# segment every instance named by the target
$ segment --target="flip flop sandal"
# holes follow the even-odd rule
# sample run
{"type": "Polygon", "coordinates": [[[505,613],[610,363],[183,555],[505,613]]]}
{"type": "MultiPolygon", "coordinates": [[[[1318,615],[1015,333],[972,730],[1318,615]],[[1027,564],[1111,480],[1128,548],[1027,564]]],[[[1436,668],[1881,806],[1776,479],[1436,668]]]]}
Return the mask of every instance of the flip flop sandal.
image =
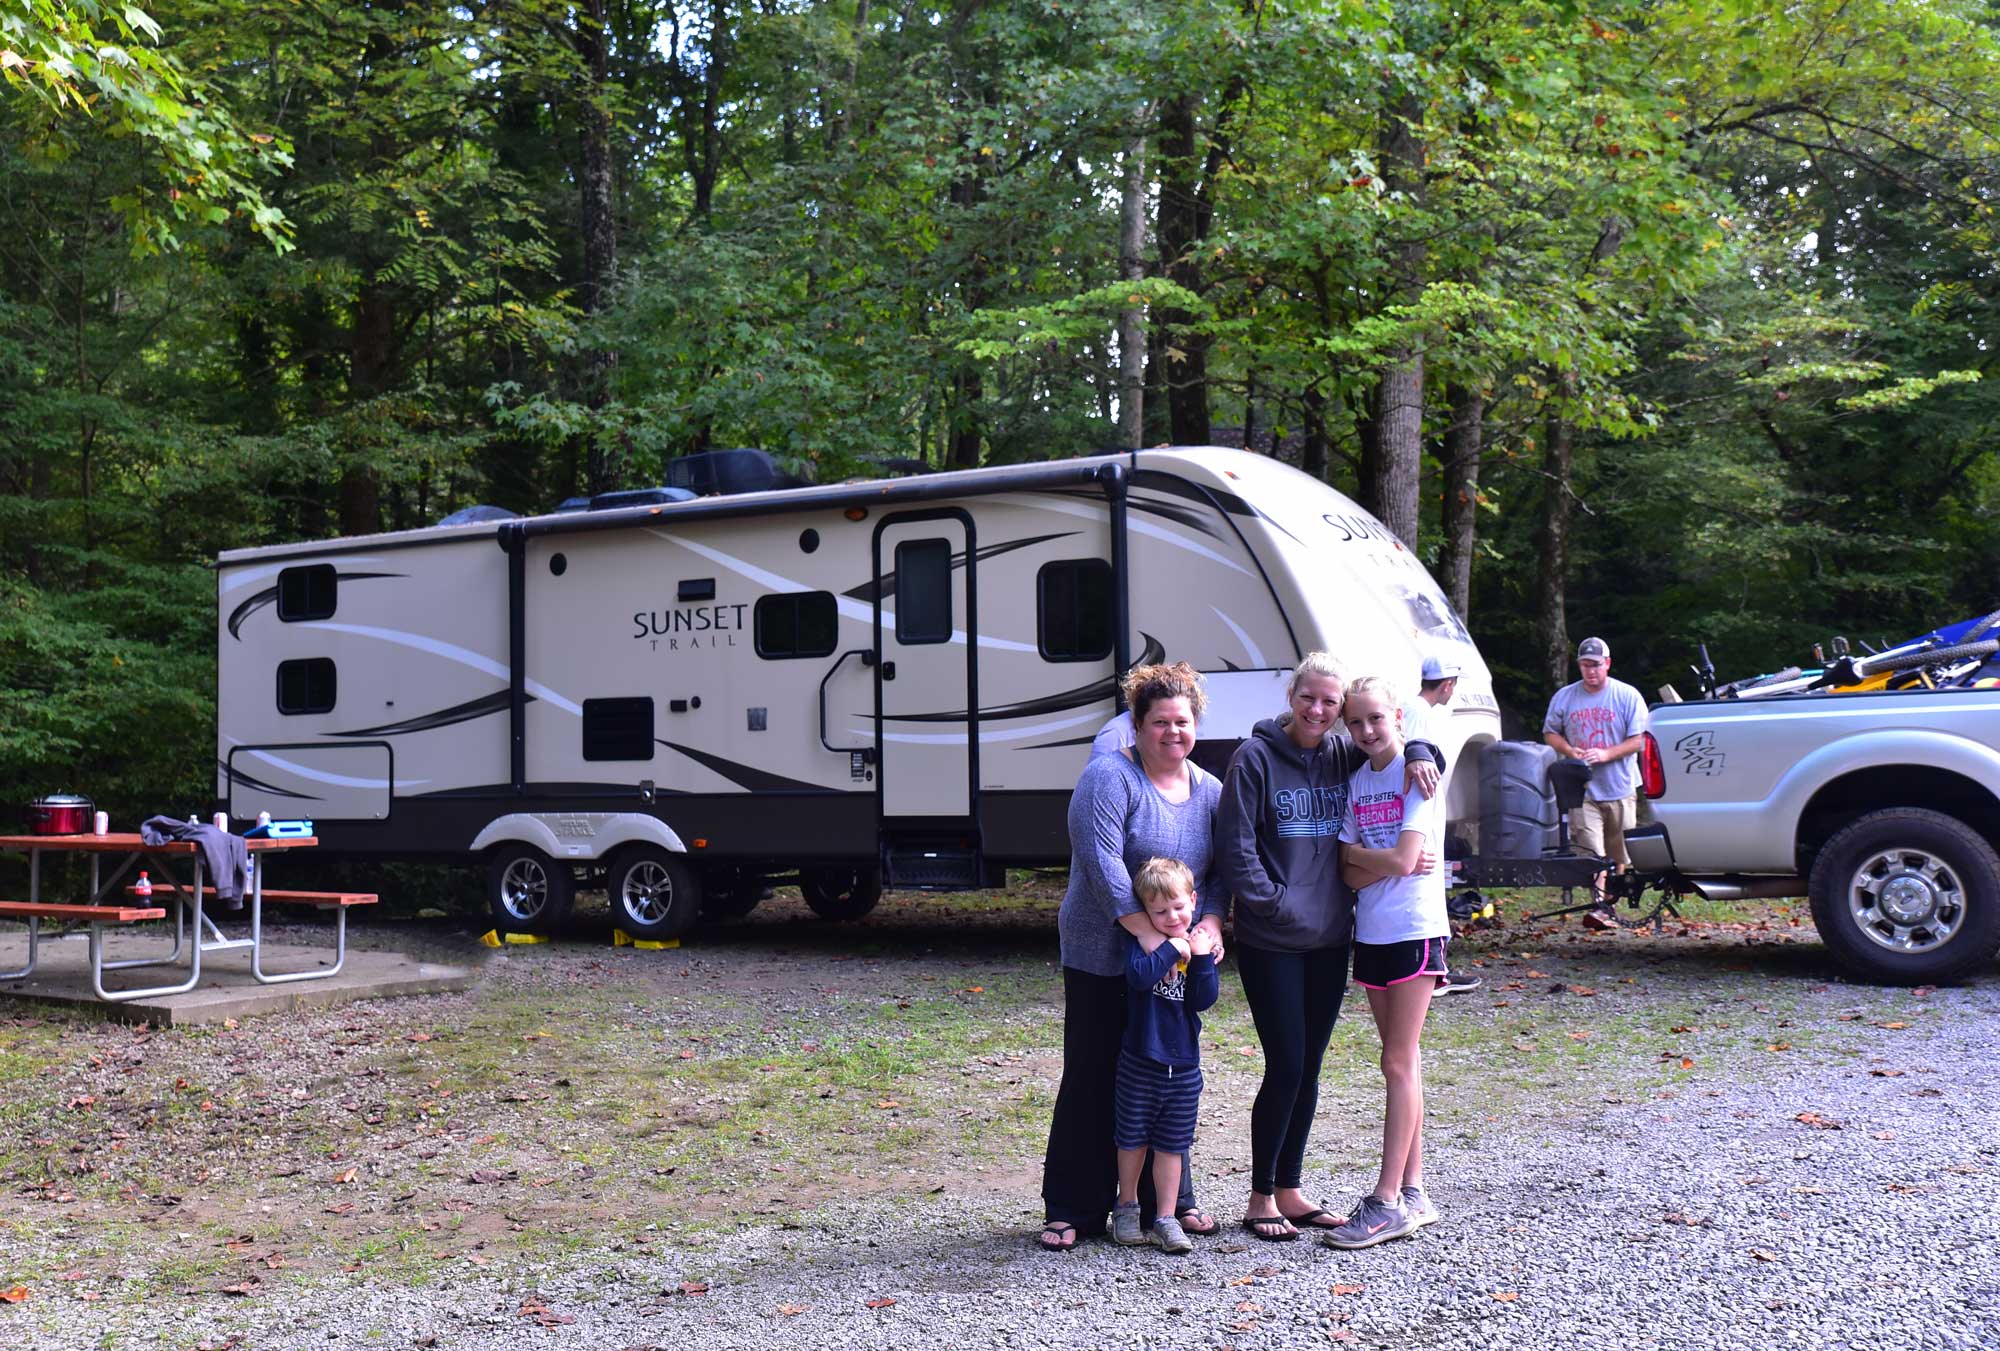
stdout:
{"type": "Polygon", "coordinates": [[[1193,1206],[1177,1212],[1176,1218],[1186,1234],[1199,1237],[1211,1236],[1219,1231],[1221,1225],[1198,1206],[1193,1206]]]}
{"type": "Polygon", "coordinates": [[[1288,1226],[1292,1222],[1280,1215],[1255,1218],[1245,1218],[1242,1222],[1242,1226],[1257,1238],[1267,1242],[1288,1242],[1296,1240],[1299,1236],[1297,1229],[1286,1227],[1273,1232],[1267,1231],[1276,1226],[1288,1226]]]}
{"type": "Polygon", "coordinates": [[[1319,1207],[1299,1215],[1284,1217],[1297,1228],[1335,1229],[1345,1222],[1344,1217],[1333,1216],[1319,1207]]]}
{"type": "Polygon", "coordinates": [[[1036,1241],[1038,1247],[1047,1252],[1073,1252],[1077,1243],[1077,1234],[1074,1224],[1052,1220],[1045,1222],[1036,1241]],[[1055,1238],[1056,1242],[1050,1242],[1049,1238],[1055,1238]]]}

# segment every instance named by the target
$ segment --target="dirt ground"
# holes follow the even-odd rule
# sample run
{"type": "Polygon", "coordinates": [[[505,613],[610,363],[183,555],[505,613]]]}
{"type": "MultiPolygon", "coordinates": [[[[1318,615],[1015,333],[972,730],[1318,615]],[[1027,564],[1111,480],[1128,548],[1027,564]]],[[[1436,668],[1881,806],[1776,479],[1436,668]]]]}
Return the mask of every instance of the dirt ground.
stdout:
{"type": "MultiPolygon", "coordinates": [[[[744,921],[702,932],[678,951],[611,947],[608,917],[585,910],[559,942],[501,950],[475,990],[165,1031],[90,1021],[44,1008],[0,1008],[0,1288],[38,1299],[263,1298],[336,1270],[407,1284],[449,1264],[481,1265],[520,1253],[697,1245],[744,1220],[788,1222],[846,1197],[956,1195],[1017,1198],[1032,1213],[1047,1115],[1059,1074],[1061,998],[1054,929],[1061,879],[1041,876],[980,897],[892,896],[863,923],[826,925],[783,892],[744,921]]],[[[1782,1074],[1793,1056],[1842,1056],[1893,1067],[1924,1026],[1927,993],[1843,985],[1799,914],[1782,905],[1704,913],[1651,932],[1592,933],[1574,923],[1521,920],[1530,897],[1511,897],[1498,923],[1465,936],[1454,952],[1485,986],[1438,1004],[1426,1042],[1435,1131],[1475,1146],[1487,1130],[1698,1087],[1705,1072],[1782,1074]]],[[[1206,1200],[1224,1216],[1240,1208],[1259,1055],[1231,968],[1205,1034],[1209,1079],[1196,1158],[1206,1200]]],[[[1313,1165],[1360,1179],[1380,1116],[1372,1030],[1357,998],[1329,1054],[1313,1165]]],[[[381,924],[362,940],[395,945],[407,929],[381,924]]]]}

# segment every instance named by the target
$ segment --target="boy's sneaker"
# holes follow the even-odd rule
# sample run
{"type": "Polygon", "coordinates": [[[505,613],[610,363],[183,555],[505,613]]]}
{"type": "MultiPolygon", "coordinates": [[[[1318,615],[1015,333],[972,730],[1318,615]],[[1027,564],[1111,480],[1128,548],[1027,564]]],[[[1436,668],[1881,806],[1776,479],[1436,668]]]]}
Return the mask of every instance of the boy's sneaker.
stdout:
{"type": "Polygon", "coordinates": [[[1412,1233],[1417,1227],[1416,1221],[1400,1201],[1382,1201],[1371,1193],[1364,1196],[1346,1221],[1323,1235],[1321,1241],[1324,1245],[1344,1249],[1365,1248],[1412,1233]]]}
{"type": "Polygon", "coordinates": [[[1419,1228],[1437,1222],[1441,1216],[1422,1188],[1406,1186],[1400,1191],[1400,1200],[1412,1219],[1414,1227],[1419,1228]]]}
{"type": "Polygon", "coordinates": [[[1438,979],[1434,995],[1439,996],[1478,989],[1482,983],[1479,977],[1466,975],[1455,971],[1448,971],[1438,979]]]}
{"type": "Polygon", "coordinates": [[[1114,1242],[1128,1246],[1143,1245],[1149,1241],[1142,1225],[1139,1205],[1136,1201],[1128,1205],[1116,1205],[1112,1213],[1111,1236],[1114,1242]]]}
{"type": "Polygon", "coordinates": [[[1193,1251],[1193,1244],[1177,1218],[1169,1216],[1156,1218],[1145,1240],[1171,1254],[1183,1254],[1193,1251]]]}

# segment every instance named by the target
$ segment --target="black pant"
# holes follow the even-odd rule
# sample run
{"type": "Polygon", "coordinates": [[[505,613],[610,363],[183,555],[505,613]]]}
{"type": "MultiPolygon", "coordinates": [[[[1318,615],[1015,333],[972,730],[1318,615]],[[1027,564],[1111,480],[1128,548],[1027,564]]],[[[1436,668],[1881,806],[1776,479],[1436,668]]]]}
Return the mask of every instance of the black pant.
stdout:
{"type": "MultiPolygon", "coordinates": [[[[1102,976],[1064,967],[1064,1064],[1045,1156],[1043,1191],[1046,1219],[1073,1224],[1081,1237],[1102,1233],[1117,1193],[1117,1165],[1113,1137],[1116,1070],[1127,1013],[1125,978],[1102,976]]],[[[1177,1214],[1195,1207],[1190,1157],[1183,1153],[1177,1214]]],[[[1140,1177],[1139,1196],[1143,1216],[1154,1215],[1150,1155],[1140,1177]]]]}
{"type": "Polygon", "coordinates": [[[1340,1010],[1347,982],[1349,945],[1294,952],[1264,949],[1240,942],[1234,948],[1242,985],[1265,1056],[1265,1074],[1251,1111],[1252,1189],[1267,1196],[1280,1187],[1300,1187],[1304,1153],[1316,1108],[1321,1062],[1340,1010]]]}

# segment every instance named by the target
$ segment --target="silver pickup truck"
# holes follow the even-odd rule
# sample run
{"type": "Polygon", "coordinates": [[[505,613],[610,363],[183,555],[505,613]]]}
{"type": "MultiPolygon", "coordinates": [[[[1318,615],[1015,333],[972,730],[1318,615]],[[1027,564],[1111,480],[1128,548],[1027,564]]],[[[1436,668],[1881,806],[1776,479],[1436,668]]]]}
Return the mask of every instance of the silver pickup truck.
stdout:
{"type": "Polygon", "coordinates": [[[1634,869],[1675,890],[1721,899],[1806,895],[1821,939],[1841,966],[1868,980],[1907,985],[1958,979],[1993,962],[2000,937],[2000,689],[1957,689],[1887,693],[1824,694],[1657,704],[1652,709],[1648,794],[1654,822],[1627,836],[1634,869]]]}

